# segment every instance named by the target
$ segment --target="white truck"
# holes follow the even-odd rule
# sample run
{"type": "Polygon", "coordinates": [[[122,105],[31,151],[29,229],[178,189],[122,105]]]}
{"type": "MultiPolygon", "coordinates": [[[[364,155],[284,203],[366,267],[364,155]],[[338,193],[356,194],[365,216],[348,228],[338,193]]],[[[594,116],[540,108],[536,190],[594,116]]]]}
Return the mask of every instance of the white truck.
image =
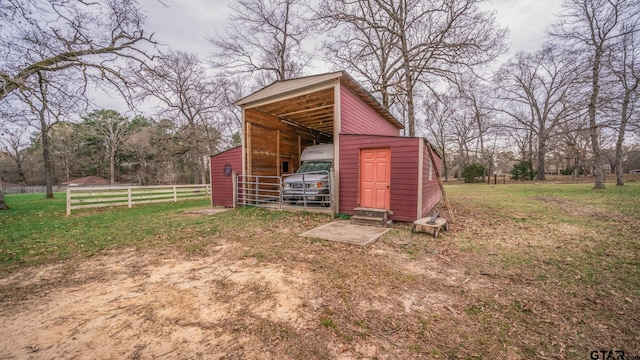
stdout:
{"type": "Polygon", "coordinates": [[[283,201],[291,204],[295,204],[299,201],[303,201],[304,205],[319,204],[326,207],[330,206],[329,172],[333,165],[333,144],[321,144],[306,147],[303,151],[300,158],[302,164],[295,174],[290,175],[283,177],[282,187],[283,201]]]}

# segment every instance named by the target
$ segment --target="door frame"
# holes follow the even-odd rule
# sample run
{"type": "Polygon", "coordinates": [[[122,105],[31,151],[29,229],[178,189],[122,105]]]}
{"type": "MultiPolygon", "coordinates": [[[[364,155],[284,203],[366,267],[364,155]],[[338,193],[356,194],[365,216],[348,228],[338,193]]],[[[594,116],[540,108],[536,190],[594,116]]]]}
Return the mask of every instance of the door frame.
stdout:
{"type": "Polygon", "coordinates": [[[363,178],[362,169],[362,154],[364,151],[381,150],[386,150],[388,153],[388,159],[389,159],[387,167],[388,183],[385,202],[389,204],[388,208],[385,210],[390,210],[391,204],[391,147],[371,147],[369,148],[360,148],[358,152],[358,175],[359,173],[358,182],[358,192],[357,203],[359,207],[362,207],[362,182],[363,178]]]}

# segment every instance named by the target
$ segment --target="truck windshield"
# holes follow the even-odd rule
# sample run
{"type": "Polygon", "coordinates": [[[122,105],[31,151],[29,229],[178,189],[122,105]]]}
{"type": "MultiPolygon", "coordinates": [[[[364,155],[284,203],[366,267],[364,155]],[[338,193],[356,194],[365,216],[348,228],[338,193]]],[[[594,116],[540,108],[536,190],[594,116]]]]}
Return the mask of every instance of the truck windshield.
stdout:
{"type": "Polygon", "coordinates": [[[331,162],[326,162],[323,161],[319,162],[307,162],[303,163],[301,167],[295,172],[299,173],[308,172],[327,171],[331,168],[331,162]]]}

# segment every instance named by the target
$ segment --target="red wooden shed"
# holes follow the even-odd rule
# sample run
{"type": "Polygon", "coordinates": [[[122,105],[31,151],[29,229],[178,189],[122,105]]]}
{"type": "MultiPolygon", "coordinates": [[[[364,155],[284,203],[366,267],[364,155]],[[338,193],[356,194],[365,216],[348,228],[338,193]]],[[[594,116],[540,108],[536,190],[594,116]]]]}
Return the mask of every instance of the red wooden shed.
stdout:
{"type": "Polygon", "coordinates": [[[359,207],[389,210],[392,215],[388,218],[398,221],[412,221],[426,216],[439,200],[441,195],[433,166],[440,167],[440,157],[424,138],[400,137],[401,124],[347,73],[341,71],[276,82],[236,102],[243,112],[243,146],[212,157],[211,175],[213,198],[213,205],[229,206],[229,200],[216,192],[233,193],[233,183],[219,177],[226,177],[222,170],[228,163],[236,172],[250,176],[277,177],[294,172],[300,165],[300,155],[305,147],[321,143],[332,143],[334,150],[334,200],[331,205],[339,213],[353,214],[355,208],[359,207]],[[436,160],[435,164],[431,162],[430,152],[436,160]]]}
{"type": "Polygon", "coordinates": [[[212,192],[212,206],[234,207],[234,175],[242,174],[242,147],[235,147],[211,157],[211,164],[210,168],[211,174],[211,184],[212,188],[217,190],[212,192]]]}

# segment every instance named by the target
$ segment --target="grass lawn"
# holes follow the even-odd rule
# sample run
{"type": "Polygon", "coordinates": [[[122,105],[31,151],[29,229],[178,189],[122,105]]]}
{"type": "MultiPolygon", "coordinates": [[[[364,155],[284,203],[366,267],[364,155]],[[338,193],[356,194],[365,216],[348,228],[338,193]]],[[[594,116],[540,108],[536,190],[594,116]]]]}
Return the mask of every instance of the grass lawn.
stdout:
{"type": "MultiPolygon", "coordinates": [[[[457,220],[437,240],[426,234],[411,234],[410,225],[399,223],[378,241],[363,247],[299,237],[299,233],[330,221],[326,215],[245,208],[210,216],[183,215],[186,208],[208,206],[207,201],[187,202],[78,212],[67,218],[64,214],[64,196],[45,201],[41,195],[7,195],[12,210],[0,213],[0,276],[29,272],[36,264],[81,262],[106,257],[131,248],[141,255],[133,272],[104,275],[105,282],[124,277],[152,295],[144,278],[163,271],[161,259],[143,260],[143,254],[169,254],[185,265],[192,261],[210,261],[206,267],[199,263],[180,278],[181,285],[199,296],[178,295],[182,307],[192,298],[201,300],[199,310],[215,304],[226,311],[221,321],[201,315],[188,323],[165,316],[172,306],[158,299],[164,308],[154,312],[151,301],[143,303],[144,317],[132,311],[131,318],[110,328],[114,334],[127,323],[157,324],[158,334],[201,331],[208,338],[233,339],[217,353],[252,358],[322,358],[547,359],[590,359],[592,351],[623,350],[627,356],[640,355],[640,183],[631,182],[621,188],[610,185],[603,191],[594,191],[591,184],[446,185],[457,220]],[[283,299],[297,300],[290,323],[281,316],[283,299]],[[285,274],[276,281],[255,280],[252,274],[285,274]]],[[[17,280],[0,287],[0,303],[8,304],[46,290],[54,294],[69,275],[67,271],[45,284],[23,285],[17,280]]],[[[149,346],[131,354],[135,345],[122,332],[123,353],[129,357],[165,353],[149,346]]],[[[194,339],[177,345],[172,355],[185,357],[195,348],[206,346],[194,339]]],[[[136,292],[122,295],[122,299],[135,299],[136,292]]],[[[85,268],[108,272],[94,264],[85,268]]],[[[84,329],[81,318],[73,329],[84,329]]],[[[437,209],[446,218],[446,209],[437,209]]]]}
{"type": "Polygon", "coordinates": [[[210,204],[210,200],[200,200],[135,206],[131,209],[124,207],[105,208],[92,211],[78,211],[69,216],[65,215],[66,197],[64,193],[56,193],[54,199],[45,199],[43,194],[27,194],[5,195],[6,203],[12,208],[8,211],[0,211],[0,270],[25,265],[32,265],[75,257],[91,256],[105,249],[127,246],[146,246],[179,241],[185,238],[213,234],[216,230],[205,225],[206,218],[200,218],[179,216],[183,211],[195,207],[205,207],[210,204]]]}

